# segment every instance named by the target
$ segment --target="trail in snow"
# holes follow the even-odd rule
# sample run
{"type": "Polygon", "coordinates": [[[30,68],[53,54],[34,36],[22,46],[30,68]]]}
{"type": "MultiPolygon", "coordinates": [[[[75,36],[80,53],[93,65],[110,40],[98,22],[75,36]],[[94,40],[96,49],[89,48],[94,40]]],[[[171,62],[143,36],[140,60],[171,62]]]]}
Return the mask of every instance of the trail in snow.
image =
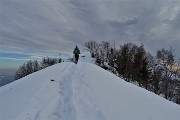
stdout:
{"type": "Polygon", "coordinates": [[[56,110],[59,111],[59,115],[62,120],[75,120],[76,118],[76,114],[75,114],[76,112],[75,107],[73,102],[73,98],[72,95],[73,97],[72,83],[73,77],[77,75],[75,71],[76,71],[76,69],[75,65],[71,66],[68,71],[59,82],[60,94],[60,98],[61,98],[58,109],[56,110]]]}
{"type": "Polygon", "coordinates": [[[101,111],[101,109],[98,110],[98,108],[96,92],[87,84],[85,79],[84,78],[86,66],[86,64],[82,62],[81,64],[81,62],[76,65],[73,65],[70,69],[66,75],[65,74],[62,81],[61,79],[59,83],[60,85],[60,95],[61,100],[58,108],[57,111],[60,111],[59,115],[62,120],[105,120],[105,116],[101,111]]]}
{"type": "MultiPolygon", "coordinates": [[[[74,77],[73,84],[73,90],[75,91],[74,94],[74,98],[75,104],[78,110],[77,112],[78,118],[79,116],[78,120],[105,120],[105,114],[100,110],[102,110],[100,106],[102,101],[99,101],[98,99],[98,95],[97,97],[96,92],[88,82],[90,79],[91,81],[91,77],[87,79],[84,77],[87,75],[86,70],[88,69],[88,65],[87,67],[86,63],[80,63],[77,67],[78,75],[74,77]]],[[[97,74],[93,75],[96,76],[96,75],[97,74]]]]}

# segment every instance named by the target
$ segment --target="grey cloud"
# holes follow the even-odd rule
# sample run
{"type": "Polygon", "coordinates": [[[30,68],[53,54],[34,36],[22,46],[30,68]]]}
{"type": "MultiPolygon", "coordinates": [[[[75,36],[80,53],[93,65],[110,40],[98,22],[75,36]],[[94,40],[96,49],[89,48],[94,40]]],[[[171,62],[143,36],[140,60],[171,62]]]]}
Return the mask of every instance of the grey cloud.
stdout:
{"type": "MultiPolygon", "coordinates": [[[[110,41],[115,40],[118,44],[128,42],[142,43],[151,51],[164,47],[175,47],[176,51],[180,50],[177,44],[180,44],[180,21],[180,1],[178,0],[105,0],[28,0],[1,0],[0,25],[0,44],[4,46],[20,47],[25,49],[30,48],[35,50],[39,50],[51,52],[57,52],[62,50],[67,51],[71,51],[75,44],[83,45],[85,41],[94,40],[103,41],[101,40],[110,41]]],[[[178,56],[180,56],[177,51],[178,56]]]]}
{"type": "Polygon", "coordinates": [[[122,29],[123,27],[127,27],[131,25],[137,24],[139,20],[136,18],[135,19],[131,19],[126,21],[119,22],[121,21],[108,21],[109,25],[111,25],[112,28],[115,28],[122,29]]]}

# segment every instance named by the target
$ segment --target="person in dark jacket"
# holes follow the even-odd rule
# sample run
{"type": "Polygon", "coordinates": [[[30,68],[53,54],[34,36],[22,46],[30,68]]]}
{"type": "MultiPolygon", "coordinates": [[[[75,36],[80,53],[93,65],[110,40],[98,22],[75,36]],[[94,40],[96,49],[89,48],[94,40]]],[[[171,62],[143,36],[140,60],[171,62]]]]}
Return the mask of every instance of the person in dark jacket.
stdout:
{"type": "Polygon", "coordinates": [[[77,64],[79,57],[80,51],[78,47],[77,48],[77,44],[73,52],[73,53],[75,57],[75,63],[77,64]]]}

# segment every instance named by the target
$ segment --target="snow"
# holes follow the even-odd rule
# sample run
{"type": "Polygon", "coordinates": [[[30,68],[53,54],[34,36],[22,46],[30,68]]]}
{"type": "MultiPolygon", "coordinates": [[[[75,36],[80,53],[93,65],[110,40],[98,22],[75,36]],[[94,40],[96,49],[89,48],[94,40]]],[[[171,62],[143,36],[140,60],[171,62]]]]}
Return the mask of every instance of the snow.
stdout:
{"type": "Polygon", "coordinates": [[[180,120],[180,106],[164,99],[144,89],[134,85],[130,83],[128,83],[109,72],[104,70],[96,65],[86,61],[86,57],[82,59],[77,65],[71,62],[65,62],[58,64],[52,66],[27,76],[7,85],[0,87],[0,120],[180,120]]]}

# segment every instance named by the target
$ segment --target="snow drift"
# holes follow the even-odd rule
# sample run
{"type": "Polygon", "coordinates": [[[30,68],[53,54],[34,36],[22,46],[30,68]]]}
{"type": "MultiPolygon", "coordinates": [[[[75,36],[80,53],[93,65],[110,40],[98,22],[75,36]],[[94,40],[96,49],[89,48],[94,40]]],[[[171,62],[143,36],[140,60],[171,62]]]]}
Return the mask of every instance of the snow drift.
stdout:
{"type": "Polygon", "coordinates": [[[107,71],[93,64],[86,62],[81,61],[77,65],[73,63],[69,62],[60,63],[37,72],[27,76],[12,83],[2,87],[0,87],[0,120],[179,120],[180,116],[180,106],[164,99],[150,92],[129,83],[128,83],[107,71]]]}

